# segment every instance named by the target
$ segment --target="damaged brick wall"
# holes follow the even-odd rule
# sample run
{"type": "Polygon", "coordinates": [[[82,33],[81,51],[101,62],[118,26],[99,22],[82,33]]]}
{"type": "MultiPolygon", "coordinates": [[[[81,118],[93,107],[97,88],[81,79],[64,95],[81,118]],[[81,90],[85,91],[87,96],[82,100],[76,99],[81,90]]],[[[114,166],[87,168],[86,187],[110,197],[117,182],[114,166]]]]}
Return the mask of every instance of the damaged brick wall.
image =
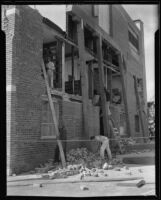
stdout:
{"type": "Polygon", "coordinates": [[[40,138],[41,134],[40,130],[41,114],[41,96],[45,90],[45,85],[41,75],[41,67],[40,67],[42,55],[42,44],[43,40],[42,29],[42,18],[38,12],[26,6],[20,5],[8,10],[9,29],[6,32],[7,35],[13,34],[12,40],[10,41],[11,36],[7,36],[7,46],[6,50],[7,64],[7,85],[12,84],[12,88],[17,90],[16,91],[8,92],[7,103],[8,114],[7,118],[9,124],[7,132],[8,135],[7,140],[7,160],[8,174],[17,173],[29,170],[36,166],[53,155],[54,155],[54,151],[55,141],[41,140],[40,138]]]}
{"type": "MultiPolygon", "coordinates": [[[[7,160],[8,174],[16,173],[17,174],[21,172],[30,170],[49,159],[54,157],[56,144],[56,139],[41,139],[41,128],[42,102],[42,96],[45,92],[45,83],[41,75],[41,65],[43,42],[42,19],[41,15],[35,10],[30,8],[31,7],[20,5],[22,6],[15,6],[14,10],[10,10],[8,15],[9,27],[6,31],[7,39],[6,45],[7,45],[6,51],[7,61],[7,85],[10,85],[7,95],[7,160]]],[[[82,104],[80,103],[68,102],[64,101],[59,104],[59,111],[61,115],[60,120],[63,119],[67,133],[67,139],[81,138],[82,130],[82,104]]],[[[70,143],[69,148],[78,146],[70,143]]],[[[91,124],[98,124],[91,121],[91,124]]],[[[95,121],[98,116],[96,115],[95,121]]]]}
{"type": "Polygon", "coordinates": [[[16,77],[14,71],[15,71],[14,64],[14,60],[12,59],[14,55],[13,49],[14,43],[13,45],[14,39],[15,15],[17,14],[14,12],[8,12],[14,10],[14,6],[10,6],[4,5],[6,6],[2,6],[2,29],[5,33],[6,37],[6,83],[6,95],[7,107],[6,111],[7,117],[7,138],[6,136],[7,142],[7,171],[8,175],[10,173],[11,159],[11,152],[14,150],[11,148],[13,141],[13,139],[16,135],[16,123],[15,119],[16,99],[16,83],[15,85],[16,77]]]}

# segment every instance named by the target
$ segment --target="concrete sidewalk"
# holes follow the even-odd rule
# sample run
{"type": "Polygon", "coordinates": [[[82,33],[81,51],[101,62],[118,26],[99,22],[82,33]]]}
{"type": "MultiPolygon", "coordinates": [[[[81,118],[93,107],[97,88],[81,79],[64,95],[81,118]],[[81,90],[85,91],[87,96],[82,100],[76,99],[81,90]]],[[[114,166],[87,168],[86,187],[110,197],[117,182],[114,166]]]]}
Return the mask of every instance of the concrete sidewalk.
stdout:
{"type": "MultiPolygon", "coordinates": [[[[126,160],[130,159],[131,163],[131,165],[129,162],[124,164],[128,165],[126,166],[135,167],[140,167],[146,165],[147,165],[147,162],[145,162],[148,158],[149,163],[148,163],[149,165],[153,165],[155,163],[153,162],[155,159],[155,153],[154,151],[150,151],[150,152],[131,153],[127,154],[119,155],[116,156],[116,158],[121,159],[126,161],[126,160]],[[138,160],[141,162],[139,163],[138,161],[137,163],[137,158],[142,158],[138,160]],[[152,162],[149,161],[153,160],[152,161],[152,162]],[[136,164],[135,162],[136,160],[136,164]]],[[[28,175],[23,175],[11,176],[7,176],[7,181],[9,182],[25,180],[29,180],[42,179],[41,176],[41,174],[30,174],[28,175]]],[[[70,178],[72,177],[67,177],[70,178]]],[[[44,181],[44,178],[43,179],[44,181]]]]}
{"type": "Polygon", "coordinates": [[[108,179],[113,178],[138,177],[145,180],[147,184],[141,188],[137,188],[136,183],[140,180],[119,181],[105,182],[107,181],[101,182],[96,181],[101,177],[90,177],[96,179],[95,181],[83,182],[77,182],[71,183],[70,181],[78,180],[80,177],[77,175],[63,179],[44,180],[36,179],[31,180],[27,179],[32,176],[27,175],[25,180],[25,176],[17,176],[17,180],[11,181],[11,178],[7,183],[7,195],[30,196],[77,196],[75,197],[84,196],[119,196],[123,195],[127,196],[136,195],[142,195],[150,192],[150,194],[155,195],[155,165],[147,166],[140,166],[128,165],[129,169],[122,168],[121,171],[107,170],[108,179]],[[88,190],[83,192],[79,187],[83,185],[87,186],[88,190]],[[38,187],[40,183],[43,187],[38,187]],[[133,173],[130,176],[129,172],[133,173]],[[33,185],[37,184],[37,186],[33,185]],[[128,183],[125,185],[123,184],[128,183]]]}

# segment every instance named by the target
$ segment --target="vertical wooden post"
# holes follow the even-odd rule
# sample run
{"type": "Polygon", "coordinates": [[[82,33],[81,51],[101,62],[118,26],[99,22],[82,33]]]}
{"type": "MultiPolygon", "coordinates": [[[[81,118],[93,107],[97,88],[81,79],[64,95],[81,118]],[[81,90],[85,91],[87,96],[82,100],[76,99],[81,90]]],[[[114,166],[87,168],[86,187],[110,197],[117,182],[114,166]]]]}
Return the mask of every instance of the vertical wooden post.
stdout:
{"type": "MultiPolygon", "coordinates": [[[[112,102],[112,71],[113,70],[109,69],[109,83],[108,81],[109,87],[108,87],[110,91],[110,102],[112,102]]],[[[112,57],[110,54],[109,59],[109,63],[110,61],[112,65],[112,57]]]]}
{"type": "Polygon", "coordinates": [[[109,122],[106,104],[106,98],[104,88],[104,70],[103,66],[102,49],[102,39],[100,34],[97,40],[97,44],[98,60],[99,78],[100,89],[101,97],[101,105],[103,117],[104,130],[104,134],[107,136],[110,136],[110,131],[109,122]]]}
{"type": "Polygon", "coordinates": [[[91,76],[91,85],[92,95],[92,99],[94,95],[94,74],[93,65],[93,61],[91,61],[90,65],[91,69],[91,73],[92,71],[91,76]]]}
{"type": "Polygon", "coordinates": [[[145,135],[148,136],[149,134],[148,126],[147,113],[147,92],[146,77],[146,73],[145,60],[145,56],[144,41],[144,26],[142,21],[140,20],[139,19],[140,24],[141,36],[140,34],[139,41],[140,57],[140,58],[142,62],[142,70],[143,86],[144,102],[144,113],[145,115],[143,119],[144,123],[144,127],[146,131],[145,130],[145,135]]]}
{"type": "Polygon", "coordinates": [[[57,86],[56,87],[60,89],[61,87],[62,89],[62,41],[61,40],[57,40],[57,59],[58,63],[57,70],[57,79],[58,77],[56,84],[57,82],[57,86]]]}
{"type": "Polygon", "coordinates": [[[74,93],[74,46],[71,46],[71,57],[72,71],[72,81],[73,95],[74,93]]]}
{"type": "Polygon", "coordinates": [[[108,78],[107,80],[107,68],[106,67],[102,67],[104,68],[104,78],[105,76],[104,80],[104,84],[107,90],[107,84],[108,86],[107,82],[108,78]]]}
{"type": "Polygon", "coordinates": [[[127,130],[128,136],[131,136],[131,129],[129,116],[129,112],[127,98],[127,94],[125,86],[125,80],[124,76],[125,78],[125,73],[123,69],[124,69],[123,62],[122,58],[120,53],[119,52],[118,57],[119,65],[121,77],[122,89],[123,96],[125,108],[126,118],[127,126],[127,130]]]}
{"type": "MultiPolygon", "coordinates": [[[[143,118],[143,112],[142,107],[140,102],[140,98],[138,93],[137,84],[136,76],[133,76],[134,80],[134,84],[136,97],[137,106],[139,111],[139,115],[141,126],[142,131],[143,135],[143,137],[145,137],[145,126],[143,118]]],[[[146,139],[144,138],[144,142],[146,142],[146,139]]]]}
{"type": "Polygon", "coordinates": [[[93,84],[93,68],[92,61],[89,61],[88,64],[88,79],[89,83],[88,81],[89,85],[88,89],[89,89],[88,91],[89,95],[89,99],[90,97],[93,98],[93,89],[94,91],[93,84]]]}
{"type": "Polygon", "coordinates": [[[64,167],[66,167],[66,163],[63,149],[61,141],[59,139],[59,132],[58,125],[57,121],[56,114],[52,99],[50,90],[47,78],[46,70],[45,69],[44,63],[42,60],[42,67],[45,80],[45,83],[47,91],[48,98],[51,111],[53,123],[54,123],[56,132],[57,141],[60,153],[61,160],[63,168],[64,167]]]}
{"type": "Polygon", "coordinates": [[[140,25],[141,34],[139,38],[139,43],[140,57],[142,64],[142,72],[143,82],[143,86],[144,102],[144,110],[147,115],[147,93],[146,78],[146,73],[145,60],[145,56],[144,41],[144,26],[142,21],[140,20],[139,19],[140,25]]]}
{"type": "Polygon", "coordinates": [[[77,25],[78,40],[79,52],[79,61],[80,65],[81,79],[82,97],[83,109],[83,120],[84,136],[87,136],[89,132],[88,115],[88,73],[85,60],[85,54],[84,43],[85,45],[84,38],[84,30],[83,21],[81,18],[81,20],[77,25]]]}
{"type": "Polygon", "coordinates": [[[66,43],[62,42],[62,92],[65,93],[65,44],[66,43]]]}
{"type": "Polygon", "coordinates": [[[109,85],[110,97],[110,101],[112,104],[112,70],[110,68],[109,73],[109,84],[108,82],[109,85]]]}

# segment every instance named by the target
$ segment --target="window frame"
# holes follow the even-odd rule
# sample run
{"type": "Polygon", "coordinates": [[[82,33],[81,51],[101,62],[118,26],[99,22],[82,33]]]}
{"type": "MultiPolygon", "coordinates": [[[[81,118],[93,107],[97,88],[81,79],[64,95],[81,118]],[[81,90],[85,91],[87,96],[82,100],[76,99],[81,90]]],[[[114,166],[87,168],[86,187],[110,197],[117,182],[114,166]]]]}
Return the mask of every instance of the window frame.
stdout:
{"type": "MultiPolygon", "coordinates": [[[[56,139],[57,135],[56,137],[56,134],[50,135],[43,135],[43,125],[46,124],[50,124],[51,127],[53,124],[53,122],[51,118],[52,118],[50,111],[50,107],[49,102],[47,98],[43,98],[42,101],[42,108],[41,113],[42,113],[41,117],[41,121],[40,134],[40,139],[56,139]],[[43,113],[46,112],[47,114],[47,120],[49,121],[45,122],[43,120],[43,113]],[[43,104],[47,104],[46,107],[47,105],[47,110],[44,110],[44,106],[46,106],[43,104]]],[[[53,104],[57,104],[58,104],[57,106],[58,106],[56,109],[55,106],[55,105],[54,106],[57,117],[57,123],[59,124],[59,103],[58,102],[56,99],[51,99],[53,100],[53,104]]],[[[49,128],[51,128],[50,126],[49,128]]],[[[54,128],[55,130],[55,127],[54,128]]]]}
{"type": "Polygon", "coordinates": [[[139,43],[139,37],[138,33],[136,33],[129,25],[128,32],[128,40],[130,48],[135,54],[139,55],[140,50],[139,43]],[[133,38],[137,41],[134,41],[138,43],[137,44],[136,46],[130,37],[130,33],[132,37],[133,35],[133,38]]]}

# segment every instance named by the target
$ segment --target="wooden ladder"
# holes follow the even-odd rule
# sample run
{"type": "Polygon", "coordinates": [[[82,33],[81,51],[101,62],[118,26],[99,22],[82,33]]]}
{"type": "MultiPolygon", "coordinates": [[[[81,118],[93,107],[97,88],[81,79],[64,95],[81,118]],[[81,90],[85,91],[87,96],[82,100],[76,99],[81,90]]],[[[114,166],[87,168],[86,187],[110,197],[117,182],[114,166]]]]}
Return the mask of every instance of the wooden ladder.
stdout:
{"type": "Polygon", "coordinates": [[[52,99],[51,94],[51,93],[47,77],[46,69],[45,68],[44,61],[42,61],[42,68],[44,76],[45,83],[47,91],[48,98],[50,106],[52,116],[53,124],[55,125],[56,135],[57,143],[59,148],[61,160],[63,168],[66,167],[66,163],[63,149],[61,141],[59,138],[60,133],[59,135],[59,133],[58,124],[56,116],[56,114],[52,99]]]}
{"type": "MultiPolygon", "coordinates": [[[[137,106],[139,111],[139,116],[142,130],[143,136],[144,138],[145,136],[145,126],[143,118],[143,112],[142,107],[140,101],[139,93],[138,92],[137,81],[136,76],[133,76],[134,80],[134,85],[136,97],[137,106]]],[[[145,138],[144,141],[146,141],[145,138]]]]}

